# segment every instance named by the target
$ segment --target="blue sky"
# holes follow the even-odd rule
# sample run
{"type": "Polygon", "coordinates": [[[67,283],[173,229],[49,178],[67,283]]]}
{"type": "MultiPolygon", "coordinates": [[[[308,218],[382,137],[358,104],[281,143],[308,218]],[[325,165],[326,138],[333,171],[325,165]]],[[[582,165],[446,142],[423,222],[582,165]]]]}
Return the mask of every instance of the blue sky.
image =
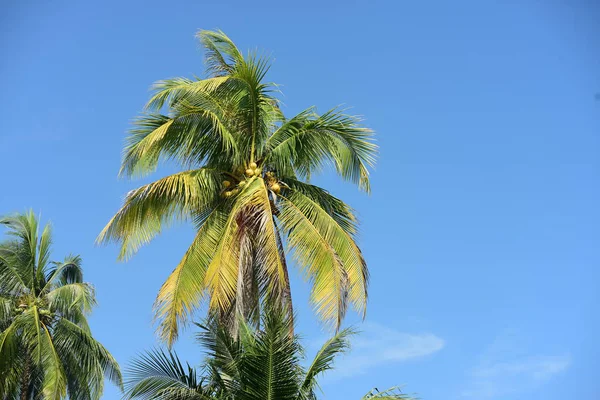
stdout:
{"type": "MultiPolygon", "coordinates": [[[[193,36],[197,29],[223,29],[242,49],[259,48],[270,52],[275,60],[268,79],[281,84],[288,116],[314,104],[322,111],[342,103],[366,118],[367,125],[376,130],[381,153],[373,179],[373,195],[367,196],[326,174],[316,180],[357,208],[362,221],[361,241],[372,275],[368,316],[364,324],[354,315],[346,321],[364,331],[354,342],[354,349],[323,382],[324,399],[356,399],[370,388],[403,384],[426,400],[599,398],[600,323],[598,319],[600,162],[600,36],[597,26],[600,8],[592,2],[485,1],[287,2],[20,1],[0,5],[0,155],[1,177],[0,214],[32,208],[55,225],[55,259],[74,251],[84,257],[87,279],[96,286],[99,304],[90,321],[95,334],[125,366],[135,353],[155,345],[150,311],[156,292],[192,239],[190,226],[177,226],[163,234],[126,264],[116,263],[117,247],[95,247],[94,238],[119,206],[126,192],[146,181],[117,180],[124,133],[148,97],[150,83],[163,78],[203,73],[202,54],[193,36]]],[[[294,273],[293,292],[301,332],[311,353],[326,336],[308,305],[308,287],[294,273]]],[[[188,331],[176,348],[192,363],[202,358],[188,331]]],[[[117,389],[108,386],[104,399],[118,399],[117,389]]],[[[168,165],[151,178],[156,178],[173,171],[168,165]]]]}

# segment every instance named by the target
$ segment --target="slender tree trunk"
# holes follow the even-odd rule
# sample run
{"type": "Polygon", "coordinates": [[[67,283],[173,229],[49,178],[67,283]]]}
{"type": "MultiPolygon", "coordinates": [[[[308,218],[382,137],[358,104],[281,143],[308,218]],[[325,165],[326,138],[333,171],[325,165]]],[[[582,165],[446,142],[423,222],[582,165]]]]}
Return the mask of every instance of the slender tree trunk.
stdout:
{"type": "Polygon", "coordinates": [[[288,270],[284,255],[283,254],[282,259],[284,267],[284,271],[285,283],[286,285],[284,289],[284,297],[289,318],[290,318],[290,331],[289,333],[290,337],[294,335],[294,316],[292,300],[291,291],[291,286],[290,284],[288,270]]]}
{"type": "Polygon", "coordinates": [[[21,388],[20,399],[23,400],[27,400],[29,396],[29,390],[31,375],[31,360],[27,354],[25,361],[22,378],[21,384],[21,388]]]}
{"type": "MultiPolygon", "coordinates": [[[[290,337],[294,335],[294,316],[290,282],[285,252],[284,250],[282,241],[279,232],[278,227],[276,231],[276,236],[278,247],[279,255],[283,266],[285,283],[284,291],[283,295],[286,309],[287,309],[288,316],[290,319],[290,331],[289,333],[290,337]]],[[[277,226],[275,220],[274,221],[275,226],[277,226]]]]}

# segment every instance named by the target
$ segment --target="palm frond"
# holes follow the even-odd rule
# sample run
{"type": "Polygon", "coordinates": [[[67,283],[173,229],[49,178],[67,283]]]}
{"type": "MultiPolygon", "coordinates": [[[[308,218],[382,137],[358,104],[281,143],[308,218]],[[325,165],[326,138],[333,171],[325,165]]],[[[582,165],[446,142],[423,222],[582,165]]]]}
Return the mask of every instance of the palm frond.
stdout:
{"type": "Polygon", "coordinates": [[[53,341],[58,352],[61,356],[64,354],[71,354],[80,361],[76,366],[65,364],[70,368],[72,373],[77,373],[85,377],[88,382],[91,392],[98,396],[102,393],[104,376],[112,382],[118,387],[122,388],[122,376],[117,362],[114,358],[98,341],[94,339],[89,331],[66,319],[61,319],[56,325],[54,329],[53,341]]]}
{"type": "Polygon", "coordinates": [[[236,140],[223,121],[221,116],[213,110],[187,103],[182,103],[176,115],[169,117],[158,114],[144,114],[135,121],[135,125],[128,137],[124,152],[120,175],[133,176],[142,176],[154,171],[158,165],[161,159],[174,159],[184,166],[198,166],[205,160],[226,154],[234,155],[236,151],[236,140]]]}
{"type": "Polygon", "coordinates": [[[292,190],[296,191],[309,198],[316,203],[335,220],[336,223],[347,233],[354,237],[358,231],[358,222],[353,209],[348,205],[334,196],[326,190],[320,187],[303,182],[292,177],[283,176],[279,179],[286,186],[292,190]]]}
{"type": "Polygon", "coordinates": [[[46,278],[46,283],[42,290],[45,291],[49,289],[53,285],[77,283],[82,283],[83,281],[82,258],[78,255],[69,255],[61,262],[53,262],[53,268],[48,271],[46,278]]]}
{"type": "Polygon", "coordinates": [[[121,241],[120,259],[126,259],[160,232],[165,224],[169,223],[172,219],[183,220],[209,207],[218,197],[220,172],[206,168],[202,168],[195,170],[182,172],[177,174],[171,175],[132,191],[127,195],[124,205],[99,235],[97,242],[121,241]]]}
{"type": "MultiPolygon", "coordinates": [[[[359,248],[351,235],[330,215],[316,202],[298,191],[292,191],[287,197],[281,196],[286,206],[286,210],[291,210],[290,214],[294,215],[301,214],[318,234],[320,239],[333,251],[345,273],[348,281],[348,297],[356,309],[364,315],[366,311],[368,276],[368,272],[365,261],[359,248]],[[295,207],[290,207],[291,203],[295,207]]],[[[306,247],[306,243],[293,242],[297,250],[306,247]]],[[[290,237],[296,234],[292,231],[290,237]]]]}
{"type": "Polygon", "coordinates": [[[212,256],[222,237],[227,219],[227,215],[220,207],[215,207],[205,219],[198,231],[195,238],[178,265],[162,286],[158,294],[154,307],[156,320],[160,321],[157,331],[159,337],[171,346],[178,336],[180,324],[185,323],[188,319],[191,313],[199,304],[207,287],[205,282],[207,269],[212,259],[212,256]]]}
{"type": "Polygon", "coordinates": [[[261,179],[251,178],[236,197],[232,201],[233,203],[223,230],[222,236],[214,252],[206,273],[206,282],[210,295],[210,302],[209,307],[213,310],[223,312],[230,310],[236,295],[236,291],[238,272],[238,264],[240,247],[239,234],[242,226],[238,224],[238,218],[242,212],[253,206],[252,202],[255,197],[257,192],[261,190],[262,186],[261,179]]]}
{"type": "Polygon", "coordinates": [[[343,178],[356,184],[365,191],[370,192],[369,173],[369,168],[374,166],[377,147],[373,142],[373,132],[369,129],[361,126],[359,117],[347,115],[337,109],[333,109],[320,116],[315,113],[313,109],[309,109],[302,112],[272,134],[267,141],[267,148],[266,163],[271,163],[278,168],[285,168],[286,164],[291,163],[296,173],[305,178],[310,176],[312,172],[322,169],[327,162],[332,163],[339,175],[343,178]]]}
{"type": "Polygon", "coordinates": [[[196,370],[188,365],[185,365],[181,362],[176,353],[159,349],[154,349],[143,354],[132,362],[127,371],[128,378],[125,382],[125,399],[132,399],[136,398],[143,399],[168,399],[177,397],[170,397],[167,395],[175,390],[190,390],[194,391],[198,388],[201,381],[196,370]]]}
{"type": "Polygon", "coordinates": [[[347,351],[350,348],[349,337],[357,332],[352,329],[348,328],[339,332],[325,343],[318,352],[313,361],[307,370],[305,376],[301,389],[305,393],[310,394],[314,398],[314,391],[318,386],[316,378],[321,374],[331,369],[332,369],[334,360],[336,356],[347,351]]]}
{"type": "Polygon", "coordinates": [[[279,199],[280,213],[277,217],[287,234],[287,244],[294,257],[298,261],[298,265],[304,268],[305,275],[312,280],[311,300],[315,307],[317,314],[324,320],[333,323],[338,330],[346,311],[349,286],[348,275],[340,258],[328,239],[322,232],[326,227],[318,227],[309,218],[311,214],[305,215],[305,211],[289,199],[280,194],[279,199]]]}
{"type": "Polygon", "coordinates": [[[374,399],[381,400],[416,400],[415,398],[402,393],[399,387],[394,387],[381,391],[374,389],[369,392],[369,393],[363,396],[362,400],[376,400],[374,399]]]}
{"type": "Polygon", "coordinates": [[[5,241],[0,244],[0,293],[4,295],[14,295],[24,293],[31,290],[31,281],[30,264],[27,257],[24,258],[20,255],[22,246],[16,241],[5,241]]]}
{"type": "Polygon", "coordinates": [[[231,39],[221,31],[215,31],[201,30],[196,34],[205,50],[205,61],[208,73],[214,76],[223,76],[227,74],[231,74],[237,65],[244,62],[244,58],[231,39]]]}
{"type": "Polygon", "coordinates": [[[231,77],[223,76],[221,77],[216,77],[199,80],[194,80],[186,78],[177,78],[162,80],[155,83],[151,88],[156,92],[151,98],[146,105],[146,109],[152,111],[160,111],[165,105],[172,107],[184,99],[192,98],[200,96],[202,97],[209,96],[213,93],[231,77]]]}
{"type": "Polygon", "coordinates": [[[251,342],[247,342],[243,359],[241,363],[241,384],[242,390],[237,397],[244,400],[289,399],[296,399],[299,391],[299,376],[301,372],[298,367],[300,348],[297,338],[289,335],[291,321],[282,310],[271,310],[263,315],[263,330],[256,332],[251,342]]]}
{"type": "Polygon", "coordinates": [[[56,287],[48,292],[46,297],[50,311],[58,313],[71,321],[73,315],[76,317],[83,313],[84,315],[90,312],[96,304],[95,293],[93,286],[87,283],[71,283],[56,287]]]}

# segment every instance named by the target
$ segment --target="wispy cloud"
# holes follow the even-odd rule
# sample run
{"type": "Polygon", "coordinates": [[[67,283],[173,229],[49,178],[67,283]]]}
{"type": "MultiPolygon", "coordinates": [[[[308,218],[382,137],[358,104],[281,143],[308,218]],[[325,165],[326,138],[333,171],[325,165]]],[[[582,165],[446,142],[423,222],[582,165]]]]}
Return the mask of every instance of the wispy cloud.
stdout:
{"type": "Polygon", "coordinates": [[[408,333],[397,331],[376,323],[368,322],[360,327],[361,333],[352,339],[352,347],[350,352],[339,359],[334,369],[327,377],[334,380],[362,374],[384,364],[391,364],[428,356],[442,349],[445,344],[444,340],[432,333],[408,333]]]}
{"type": "Polygon", "coordinates": [[[508,395],[535,389],[539,387],[567,369],[571,363],[571,358],[569,354],[555,355],[527,355],[522,353],[516,343],[514,336],[500,335],[484,353],[479,364],[470,372],[469,381],[466,388],[461,394],[461,398],[469,399],[488,400],[504,398],[508,395]]]}

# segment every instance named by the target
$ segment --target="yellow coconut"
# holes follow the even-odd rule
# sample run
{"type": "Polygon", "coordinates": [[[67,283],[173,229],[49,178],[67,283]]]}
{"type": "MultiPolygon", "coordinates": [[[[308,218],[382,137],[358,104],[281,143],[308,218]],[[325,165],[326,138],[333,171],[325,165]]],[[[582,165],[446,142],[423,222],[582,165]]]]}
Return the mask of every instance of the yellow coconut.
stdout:
{"type": "Polygon", "coordinates": [[[238,185],[240,187],[244,187],[246,185],[246,181],[240,181],[238,185]]]}
{"type": "Polygon", "coordinates": [[[253,162],[249,164],[249,168],[251,169],[255,169],[257,168],[257,164],[253,162]]]}
{"type": "Polygon", "coordinates": [[[252,176],[254,174],[254,170],[252,169],[247,169],[245,172],[247,176],[252,176]]]}
{"type": "Polygon", "coordinates": [[[281,189],[279,184],[278,183],[274,183],[271,187],[271,191],[272,189],[275,193],[279,193],[281,189]]]}
{"type": "Polygon", "coordinates": [[[231,182],[227,180],[223,181],[223,185],[226,189],[227,188],[231,185],[231,182]]]}
{"type": "Polygon", "coordinates": [[[261,174],[261,170],[258,168],[257,167],[254,171],[254,175],[259,176],[261,174]]]}
{"type": "Polygon", "coordinates": [[[226,197],[230,197],[232,196],[232,192],[230,191],[226,191],[225,193],[224,191],[224,196],[226,197]]]}

